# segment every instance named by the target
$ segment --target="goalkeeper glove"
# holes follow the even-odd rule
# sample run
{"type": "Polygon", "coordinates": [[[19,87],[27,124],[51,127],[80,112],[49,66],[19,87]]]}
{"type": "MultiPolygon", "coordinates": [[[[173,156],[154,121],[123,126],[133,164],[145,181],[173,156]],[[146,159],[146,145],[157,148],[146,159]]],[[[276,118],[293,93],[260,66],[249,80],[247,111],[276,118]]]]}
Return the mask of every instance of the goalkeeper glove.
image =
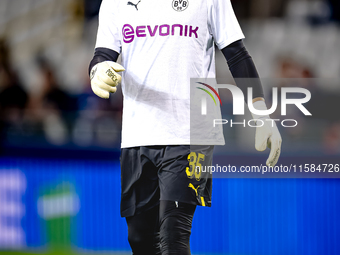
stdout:
{"type": "Polygon", "coordinates": [[[116,87],[121,81],[121,76],[116,72],[125,71],[124,67],[117,63],[112,61],[106,61],[96,64],[91,70],[90,75],[91,83],[91,87],[94,93],[98,96],[102,98],[108,99],[111,93],[115,93],[117,89],[116,87]]]}
{"type": "MultiPolygon", "coordinates": [[[[275,166],[279,158],[281,151],[281,145],[282,139],[274,120],[270,119],[269,115],[262,116],[252,113],[253,118],[256,122],[255,146],[256,150],[260,151],[264,151],[267,147],[271,149],[269,156],[265,165],[273,167],[275,166]]],[[[261,101],[256,101],[253,105],[256,110],[267,110],[267,108],[264,101],[260,100],[261,101]]]]}

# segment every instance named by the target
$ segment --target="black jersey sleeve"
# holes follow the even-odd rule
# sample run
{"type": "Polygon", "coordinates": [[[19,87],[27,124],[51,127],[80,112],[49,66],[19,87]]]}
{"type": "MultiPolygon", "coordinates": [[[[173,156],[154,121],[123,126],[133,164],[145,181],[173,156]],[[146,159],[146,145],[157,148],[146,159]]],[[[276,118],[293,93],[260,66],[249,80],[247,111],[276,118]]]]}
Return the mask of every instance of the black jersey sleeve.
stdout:
{"type": "Polygon", "coordinates": [[[253,98],[264,97],[262,85],[257,71],[254,63],[251,57],[245,47],[242,40],[239,40],[222,49],[222,52],[226,59],[230,70],[232,75],[235,80],[236,84],[242,91],[245,96],[245,100],[247,101],[247,88],[252,86],[253,90],[253,98]],[[244,79],[246,78],[252,78],[250,79],[244,79]]]}
{"type": "Polygon", "coordinates": [[[118,58],[119,55],[120,54],[115,51],[107,48],[96,48],[95,51],[93,58],[90,63],[88,71],[89,75],[93,67],[94,66],[99,63],[101,62],[108,61],[112,61],[116,62],[118,58]]]}

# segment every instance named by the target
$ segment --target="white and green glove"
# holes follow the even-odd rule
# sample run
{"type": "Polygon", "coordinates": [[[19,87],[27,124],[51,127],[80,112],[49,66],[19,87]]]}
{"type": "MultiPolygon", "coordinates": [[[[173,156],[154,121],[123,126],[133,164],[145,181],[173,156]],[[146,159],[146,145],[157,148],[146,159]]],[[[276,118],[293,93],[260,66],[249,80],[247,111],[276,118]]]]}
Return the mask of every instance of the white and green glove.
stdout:
{"type": "Polygon", "coordinates": [[[91,83],[91,87],[94,93],[98,96],[102,98],[108,99],[111,93],[115,93],[117,89],[116,87],[121,81],[121,76],[117,73],[126,70],[121,65],[115,62],[111,61],[105,61],[95,65],[91,70],[90,75],[91,83]]]}
{"type": "MultiPolygon", "coordinates": [[[[267,147],[271,149],[269,156],[265,165],[274,167],[278,161],[281,151],[281,147],[282,139],[277,127],[275,121],[270,118],[269,115],[257,115],[252,112],[253,119],[256,120],[256,124],[255,145],[256,150],[260,151],[264,151],[267,147]]],[[[253,105],[256,110],[267,110],[267,108],[264,101],[260,100],[261,101],[256,101],[253,105]]]]}

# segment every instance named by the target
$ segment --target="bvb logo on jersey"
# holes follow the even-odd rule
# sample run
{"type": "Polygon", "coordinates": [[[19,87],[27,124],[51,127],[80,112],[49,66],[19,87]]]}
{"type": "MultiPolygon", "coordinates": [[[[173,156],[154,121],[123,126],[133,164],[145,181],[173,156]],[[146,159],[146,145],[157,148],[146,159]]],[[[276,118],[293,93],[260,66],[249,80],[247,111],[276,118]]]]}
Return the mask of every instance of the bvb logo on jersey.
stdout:
{"type": "Polygon", "coordinates": [[[185,11],[183,10],[187,9],[188,5],[189,5],[189,1],[187,0],[173,0],[172,5],[173,9],[180,12],[181,11],[185,11]]]}

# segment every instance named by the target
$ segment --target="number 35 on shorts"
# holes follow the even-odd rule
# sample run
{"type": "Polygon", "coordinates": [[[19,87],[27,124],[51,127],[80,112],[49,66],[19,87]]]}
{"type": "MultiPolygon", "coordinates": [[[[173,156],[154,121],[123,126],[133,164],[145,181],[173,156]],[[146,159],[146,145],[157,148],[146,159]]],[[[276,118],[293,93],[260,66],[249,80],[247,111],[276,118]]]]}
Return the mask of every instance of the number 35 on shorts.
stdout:
{"type": "Polygon", "coordinates": [[[202,163],[203,163],[205,159],[205,155],[201,153],[192,152],[188,155],[189,167],[186,167],[186,171],[187,177],[191,179],[195,177],[195,178],[198,182],[201,178],[202,170],[202,163]]]}

